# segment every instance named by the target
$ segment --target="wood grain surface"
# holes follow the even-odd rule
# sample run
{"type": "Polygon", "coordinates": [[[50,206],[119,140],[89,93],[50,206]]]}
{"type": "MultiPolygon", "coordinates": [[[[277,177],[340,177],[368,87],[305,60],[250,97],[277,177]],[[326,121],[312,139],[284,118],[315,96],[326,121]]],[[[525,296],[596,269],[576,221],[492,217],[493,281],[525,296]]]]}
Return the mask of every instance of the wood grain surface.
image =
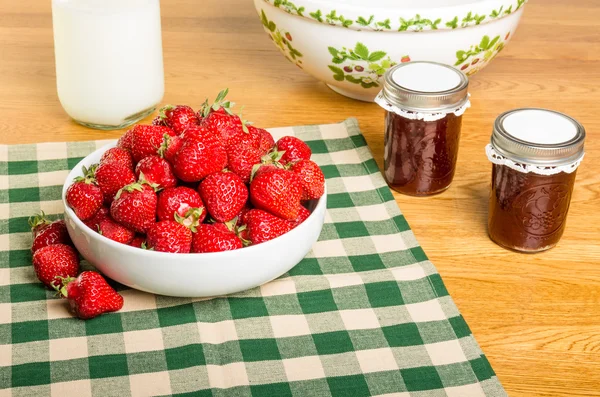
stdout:
{"type": "MultiPolygon", "coordinates": [[[[454,183],[447,192],[432,198],[414,198],[396,195],[398,203],[427,254],[439,270],[449,290],[510,396],[600,396],[600,65],[600,4],[598,0],[530,0],[521,24],[505,51],[485,70],[471,79],[472,107],[464,117],[458,168],[454,183]],[[493,244],[487,237],[486,226],[491,167],[484,153],[495,117],[504,110],[528,106],[545,107],[562,111],[578,119],[588,131],[586,158],[578,173],[566,231],[558,247],[537,255],[514,254],[493,244]]],[[[166,92],[163,103],[184,103],[198,107],[206,96],[213,98],[222,87],[229,87],[232,99],[245,106],[245,114],[259,126],[267,127],[336,122],[356,116],[380,167],[382,163],[383,111],[375,105],[343,98],[286,61],[267,37],[250,0],[229,0],[224,7],[219,0],[162,0],[162,10],[166,92]]],[[[123,131],[102,132],[86,129],[70,121],[59,105],[56,93],[50,0],[0,1],[0,144],[117,138],[123,131]]]]}

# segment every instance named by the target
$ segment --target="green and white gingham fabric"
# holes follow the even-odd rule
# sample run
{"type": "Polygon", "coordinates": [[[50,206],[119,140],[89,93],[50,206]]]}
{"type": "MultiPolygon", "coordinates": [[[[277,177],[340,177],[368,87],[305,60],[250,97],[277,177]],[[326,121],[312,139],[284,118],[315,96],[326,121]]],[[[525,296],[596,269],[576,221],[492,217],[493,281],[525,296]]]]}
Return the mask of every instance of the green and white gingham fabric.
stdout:
{"type": "Polygon", "coordinates": [[[326,175],[329,193],[327,214],[322,234],[307,257],[289,273],[261,287],[232,296],[209,299],[186,299],[157,296],[117,285],[126,302],[122,311],[82,322],[68,314],[65,301],[56,298],[38,282],[31,266],[28,216],[41,210],[59,217],[62,212],[61,188],[68,171],[84,156],[107,142],[51,143],[0,147],[0,396],[198,396],[348,396],[444,397],[506,396],[503,389],[432,264],[427,259],[398,208],[375,163],[355,120],[351,119],[339,124],[275,129],[276,134],[294,134],[307,142],[326,175]]]}

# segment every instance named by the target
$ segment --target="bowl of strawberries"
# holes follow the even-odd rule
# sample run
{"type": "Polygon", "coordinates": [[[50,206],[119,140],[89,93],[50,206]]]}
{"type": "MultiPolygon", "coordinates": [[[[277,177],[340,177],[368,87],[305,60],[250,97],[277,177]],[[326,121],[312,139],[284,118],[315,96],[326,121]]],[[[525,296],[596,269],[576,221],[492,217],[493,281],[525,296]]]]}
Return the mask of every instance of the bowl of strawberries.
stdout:
{"type": "Polygon", "coordinates": [[[151,125],[135,125],[116,142],[99,149],[84,158],[69,174],[63,188],[66,227],[79,253],[107,276],[130,287],[157,294],[184,297],[207,297],[235,293],[261,285],[286,273],[306,256],[319,237],[324,221],[327,197],[324,176],[318,165],[312,161],[310,146],[294,136],[273,137],[268,131],[248,124],[232,111],[224,89],[213,103],[206,101],[198,112],[187,106],[165,106],[151,125]]]}

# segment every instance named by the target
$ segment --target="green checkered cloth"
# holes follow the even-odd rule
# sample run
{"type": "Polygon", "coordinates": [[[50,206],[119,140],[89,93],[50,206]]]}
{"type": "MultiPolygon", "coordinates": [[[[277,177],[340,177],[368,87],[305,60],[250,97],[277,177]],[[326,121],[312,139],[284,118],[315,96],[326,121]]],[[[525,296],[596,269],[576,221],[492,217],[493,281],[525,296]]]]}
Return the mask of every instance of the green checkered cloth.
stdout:
{"type": "Polygon", "coordinates": [[[354,119],[339,124],[272,129],[275,136],[295,135],[307,142],[326,176],[328,187],[328,208],[323,231],[310,253],[292,271],[261,287],[227,297],[211,299],[187,299],[158,296],[116,285],[126,302],[122,311],[83,322],[69,315],[65,301],[56,298],[38,282],[31,266],[29,216],[41,210],[56,217],[62,215],[61,188],[68,172],[84,156],[107,142],[46,143],[34,145],[0,146],[0,396],[152,396],[161,395],[194,396],[337,396],[465,397],[506,395],[432,263],[428,261],[396,204],[354,119]]]}

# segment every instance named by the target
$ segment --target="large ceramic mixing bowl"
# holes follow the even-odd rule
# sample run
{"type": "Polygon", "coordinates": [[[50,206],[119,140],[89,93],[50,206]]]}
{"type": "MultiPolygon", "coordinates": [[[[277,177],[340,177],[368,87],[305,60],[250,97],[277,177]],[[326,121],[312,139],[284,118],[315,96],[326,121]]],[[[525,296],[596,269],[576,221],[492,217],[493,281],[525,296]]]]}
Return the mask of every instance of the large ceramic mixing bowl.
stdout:
{"type": "Polygon", "coordinates": [[[371,102],[381,89],[384,71],[398,63],[419,60],[434,61],[454,66],[469,75],[476,73],[487,65],[504,47],[515,32],[527,0],[283,0],[254,0],[255,6],[267,33],[286,58],[342,95],[371,102]]]}

